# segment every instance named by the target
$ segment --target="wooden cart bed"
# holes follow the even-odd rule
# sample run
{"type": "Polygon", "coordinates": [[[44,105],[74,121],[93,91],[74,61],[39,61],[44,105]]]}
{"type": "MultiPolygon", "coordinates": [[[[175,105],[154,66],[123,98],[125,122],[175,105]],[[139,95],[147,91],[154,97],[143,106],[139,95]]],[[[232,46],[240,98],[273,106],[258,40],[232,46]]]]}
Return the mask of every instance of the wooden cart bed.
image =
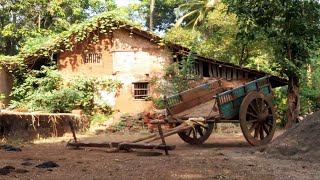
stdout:
{"type": "Polygon", "coordinates": [[[224,91],[224,89],[221,84],[222,84],[220,80],[218,80],[202,85],[169,97],[165,99],[169,113],[181,119],[197,118],[200,117],[207,118],[211,118],[218,114],[218,109],[212,110],[214,104],[216,106],[214,97],[215,95],[224,91]]]}
{"type": "Polygon", "coordinates": [[[215,103],[215,99],[214,99],[207,102],[201,104],[192,108],[188,109],[177,114],[175,116],[181,119],[185,119],[202,117],[206,119],[211,119],[219,114],[219,112],[215,103]],[[215,105],[215,108],[213,108],[213,105],[215,105]]]}

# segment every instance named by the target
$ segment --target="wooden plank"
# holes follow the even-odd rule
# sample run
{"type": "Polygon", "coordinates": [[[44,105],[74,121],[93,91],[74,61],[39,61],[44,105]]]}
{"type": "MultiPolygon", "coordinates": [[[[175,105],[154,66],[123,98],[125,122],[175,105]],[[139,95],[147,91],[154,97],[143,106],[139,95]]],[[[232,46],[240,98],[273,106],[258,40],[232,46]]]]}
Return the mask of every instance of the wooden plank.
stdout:
{"type": "Polygon", "coordinates": [[[244,75],[245,79],[249,79],[248,76],[248,72],[245,72],[244,75]]]}
{"type": "Polygon", "coordinates": [[[199,64],[197,63],[195,63],[195,67],[196,75],[200,76],[199,75],[200,73],[199,72],[199,64]]]}
{"type": "Polygon", "coordinates": [[[203,77],[203,63],[201,60],[199,63],[199,76],[202,77],[203,77]]]}
{"type": "Polygon", "coordinates": [[[237,80],[237,69],[231,69],[233,70],[232,79],[233,80],[237,80]]]}
{"type": "Polygon", "coordinates": [[[108,143],[68,143],[67,146],[74,147],[86,147],[105,148],[118,148],[118,146],[120,150],[135,149],[158,149],[165,150],[165,149],[169,150],[173,150],[175,149],[175,145],[170,145],[156,144],[138,143],[125,143],[115,142],[112,142],[108,143]]]}
{"type": "Polygon", "coordinates": [[[190,118],[199,118],[197,117],[211,118],[215,116],[219,115],[217,104],[215,99],[213,99],[209,101],[196,106],[192,108],[186,110],[175,115],[175,117],[180,118],[178,119],[186,120],[190,118]],[[213,106],[214,105],[216,106],[213,106]]]}
{"type": "Polygon", "coordinates": [[[198,105],[206,102],[212,100],[213,96],[217,94],[217,93],[221,93],[223,90],[223,88],[219,88],[212,91],[211,91],[199,97],[194,98],[188,101],[184,101],[169,108],[174,115],[184,111],[188,109],[192,108],[198,105]]]}
{"type": "Polygon", "coordinates": [[[221,69],[220,65],[217,65],[217,77],[220,78],[221,78],[221,69]]]}
{"type": "MultiPolygon", "coordinates": [[[[182,101],[188,101],[195,98],[196,97],[202,96],[203,95],[215,89],[212,89],[212,84],[218,83],[218,81],[216,81],[206,84],[204,84],[200,86],[194,88],[180,93],[180,98],[181,96],[182,101]]],[[[219,86],[218,87],[215,86],[217,89],[219,86]]]]}
{"type": "Polygon", "coordinates": [[[154,149],[169,150],[173,150],[175,149],[175,145],[171,145],[155,144],[151,144],[139,143],[141,144],[135,143],[121,143],[120,146],[120,150],[135,149],[154,149]]]}
{"type": "Polygon", "coordinates": [[[226,71],[226,67],[222,67],[221,69],[220,67],[221,73],[221,78],[227,79],[226,78],[226,73],[227,75],[226,71]]]}
{"type": "Polygon", "coordinates": [[[217,72],[218,74],[217,65],[213,64],[212,64],[212,69],[213,77],[218,77],[218,75],[217,72]]]}
{"type": "Polygon", "coordinates": [[[242,70],[238,70],[238,80],[240,80],[244,79],[243,75],[243,71],[242,70]]]}
{"type": "Polygon", "coordinates": [[[181,96],[183,101],[188,101],[194,99],[196,97],[202,96],[202,95],[206,94],[212,90],[213,89],[197,89],[199,90],[194,90],[186,92],[187,93],[182,93],[181,96]]]}
{"type": "Polygon", "coordinates": [[[208,63],[208,68],[209,76],[212,77],[213,77],[212,68],[212,64],[210,63],[208,63]]]}
{"type": "Polygon", "coordinates": [[[231,68],[226,68],[227,74],[227,80],[232,80],[232,72],[231,74],[232,70],[231,68]]]}

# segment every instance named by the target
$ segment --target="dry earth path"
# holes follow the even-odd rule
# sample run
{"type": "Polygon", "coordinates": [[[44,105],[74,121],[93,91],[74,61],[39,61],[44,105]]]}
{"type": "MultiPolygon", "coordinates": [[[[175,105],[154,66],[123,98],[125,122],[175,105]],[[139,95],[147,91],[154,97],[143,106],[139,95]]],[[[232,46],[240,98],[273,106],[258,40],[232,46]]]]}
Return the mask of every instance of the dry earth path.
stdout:
{"type": "MultiPolygon", "coordinates": [[[[306,161],[298,160],[275,159],[270,157],[265,153],[259,151],[259,148],[252,147],[246,142],[241,133],[234,133],[232,134],[213,134],[202,146],[192,146],[185,143],[176,135],[167,138],[168,144],[176,144],[176,150],[169,152],[170,156],[138,156],[136,151],[133,152],[107,153],[101,149],[72,150],[65,148],[66,140],[60,139],[54,143],[45,143],[45,140],[39,144],[24,144],[21,152],[8,152],[0,149],[0,168],[7,166],[12,166],[18,169],[26,170],[29,172],[17,171],[10,172],[6,175],[0,175],[1,180],[15,179],[52,180],[97,180],[110,179],[114,180],[118,179],[125,180],[138,179],[155,180],[159,179],[170,180],[182,179],[186,180],[191,179],[231,179],[235,180],[248,179],[270,180],[275,179],[293,180],[310,179],[320,179],[320,166],[306,161]],[[42,169],[35,166],[49,160],[57,163],[60,167],[42,169]],[[21,165],[23,163],[28,165],[21,165]]],[[[87,138],[86,141],[95,142],[102,142],[108,140],[121,140],[134,138],[142,135],[132,134],[119,135],[106,134],[87,138]]]]}

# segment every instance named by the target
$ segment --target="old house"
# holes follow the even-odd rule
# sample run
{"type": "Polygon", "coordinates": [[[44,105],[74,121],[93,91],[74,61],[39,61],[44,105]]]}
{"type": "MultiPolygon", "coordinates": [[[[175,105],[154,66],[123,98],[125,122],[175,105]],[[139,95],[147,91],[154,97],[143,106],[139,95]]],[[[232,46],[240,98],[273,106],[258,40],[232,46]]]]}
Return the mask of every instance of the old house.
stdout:
{"type": "MultiPolygon", "coordinates": [[[[129,113],[146,111],[153,108],[152,101],[145,99],[155,93],[149,81],[154,77],[161,77],[164,73],[164,66],[175,61],[179,61],[179,58],[173,58],[172,54],[177,54],[180,58],[188,53],[190,50],[173,43],[164,43],[160,37],[145,31],[133,25],[122,19],[119,19],[113,15],[107,13],[96,17],[89,21],[78,25],[65,34],[62,34],[60,38],[54,40],[50,40],[49,44],[41,46],[37,51],[27,56],[25,62],[30,65],[36,66],[49,60],[55,60],[60,71],[64,78],[72,78],[73,76],[82,75],[89,77],[119,79],[122,83],[122,87],[118,96],[111,94],[105,94],[105,99],[118,110],[129,113]]],[[[196,60],[195,69],[200,76],[208,78],[222,78],[229,81],[245,80],[246,81],[267,75],[266,73],[254,70],[244,68],[231,64],[198,56],[196,60]]],[[[280,86],[286,84],[285,80],[272,75],[271,80],[272,86],[280,86]]]]}

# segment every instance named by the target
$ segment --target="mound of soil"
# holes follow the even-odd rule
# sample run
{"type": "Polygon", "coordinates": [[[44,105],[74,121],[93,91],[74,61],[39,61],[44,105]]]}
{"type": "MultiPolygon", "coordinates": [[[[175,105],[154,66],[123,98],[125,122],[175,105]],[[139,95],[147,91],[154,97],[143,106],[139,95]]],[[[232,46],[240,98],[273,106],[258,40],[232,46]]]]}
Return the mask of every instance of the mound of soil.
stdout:
{"type": "Polygon", "coordinates": [[[271,143],[266,147],[266,153],[278,158],[282,158],[284,157],[292,159],[302,160],[320,163],[320,110],[308,116],[301,122],[296,125],[279,136],[271,143]]]}

